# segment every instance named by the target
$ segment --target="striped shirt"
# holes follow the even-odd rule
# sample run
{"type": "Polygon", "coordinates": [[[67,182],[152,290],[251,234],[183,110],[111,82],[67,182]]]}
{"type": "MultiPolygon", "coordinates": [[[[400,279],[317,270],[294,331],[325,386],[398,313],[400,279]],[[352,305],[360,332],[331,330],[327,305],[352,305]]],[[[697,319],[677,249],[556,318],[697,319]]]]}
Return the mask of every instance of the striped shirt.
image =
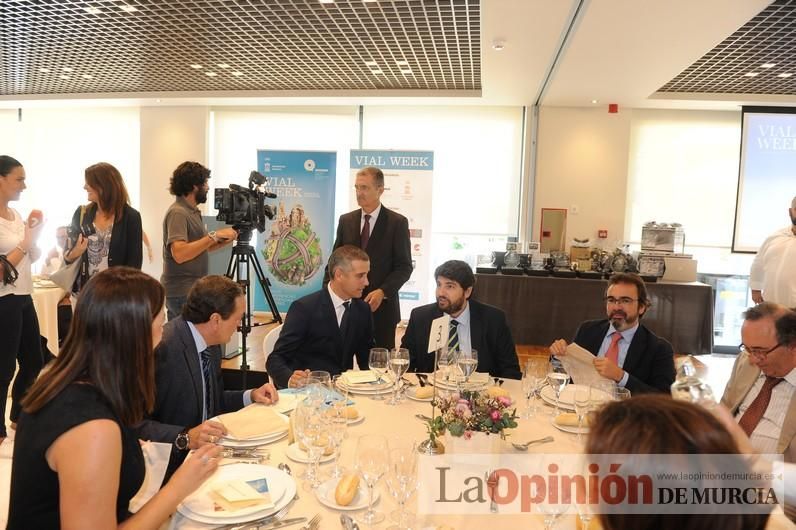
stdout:
{"type": "MultiPolygon", "coordinates": [[[[776,454],[782,426],[796,387],[796,369],[792,369],[783,380],[773,388],[770,402],[760,421],[750,437],[753,448],[761,454],[776,454]]],[[[754,384],[743,400],[737,411],[735,418],[739,420],[757,396],[762,388],[766,375],[761,372],[754,384]]]]}

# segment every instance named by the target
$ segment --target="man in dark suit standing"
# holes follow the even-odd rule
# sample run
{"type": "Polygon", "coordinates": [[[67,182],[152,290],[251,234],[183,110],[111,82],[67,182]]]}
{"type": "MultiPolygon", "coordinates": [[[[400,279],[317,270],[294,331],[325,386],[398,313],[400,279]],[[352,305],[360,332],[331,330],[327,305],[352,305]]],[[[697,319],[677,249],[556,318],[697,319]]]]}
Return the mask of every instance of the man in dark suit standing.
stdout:
{"type": "Polygon", "coordinates": [[[465,351],[476,350],[478,354],[477,372],[487,372],[494,377],[520,379],[521,375],[513,339],[504,313],[499,309],[470,299],[475,281],[472,270],[466,262],[453,260],[441,264],[435,271],[437,302],[415,308],[411,313],[409,321],[401,346],[410,351],[410,372],[435,372],[434,353],[428,353],[428,342],[432,321],[445,313],[451,316],[448,339],[449,347],[465,351]]]}
{"type": "Polygon", "coordinates": [[[384,174],[378,167],[364,167],[357,173],[355,183],[357,202],[361,208],[343,215],[339,219],[334,249],[346,245],[354,245],[366,251],[370,259],[369,285],[364,292],[364,298],[373,313],[375,346],[390,349],[394,347],[395,328],[400,319],[400,309],[398,291],[412,274],[411,248],[407,218],[383,206],[379,201],[384,189],[384,174]]]}
{"type": "Polygon", "coordinates": [[[181,316],[169,321],[164,327],[162,340],[155,351],[156,365],[156,402],[153,412],[136,428],[140,439],[174,444],[167,474],[168,478],[184,459],[188,452],[208,443],[214,443],[227,432],[221,423],[208,420],[220,414],[235,411],[254,402],[269,404],[278,401],[278,395],[274,386],[269,383],[258,388],[244,391],[224,390],[221,369],[221,344],[226,344],[236,330],[245,309],[245,296],[239,284],[224,276],[213,275],[202,278],[195,283],[189,292],[181,316]]]}
{"type": "MultiPolygon", "coordinates": [[[[605,298],[607,319],[588,321],[580,324],[573,341],[595,355],[594,364],[599,374],[630,390],[632,394],[658,392],[669,392],[675,376],[672,346],[665,340],[658,337],[639,322],[650,305],[644,282],[637,274],[619,273],[612,276],[609,280],[605,298]]],[[[566,355],[567,342],[559,338],[550,347],[551,353],[557,356],[566,355]]]]}
{"type": "Polygon", "coordinates": [[[368,304],[360,298],[368,283],[369,259],[365,252],[353,245],[344,245],[333,252],[327,265],[331,281],[321,290],[296,300],[291,304],[273,351],[267,358],[266,370],[278,388],[284,388],[308,374],[309,370],[322,370],[334,375],[352,368],[354,355],[360,368],[366,369],[368,365],[369,351],[373,344],[373,319],[368,304]]]}

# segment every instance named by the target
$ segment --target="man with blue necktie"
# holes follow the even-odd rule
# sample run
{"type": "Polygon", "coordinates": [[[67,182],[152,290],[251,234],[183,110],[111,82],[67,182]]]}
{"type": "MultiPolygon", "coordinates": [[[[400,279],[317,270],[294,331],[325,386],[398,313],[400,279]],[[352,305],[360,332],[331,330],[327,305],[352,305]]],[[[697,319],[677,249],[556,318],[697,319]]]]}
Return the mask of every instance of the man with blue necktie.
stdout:
{"type": "MultiPolygon", "coordinates": [[[[627,388],[632,394],[658,392],[669,392],[675,377],[672,346],[665,340],[658,337],[642,324],[640,320],[649,307],[650,303],[644,282],[637,274],[619,273],[610,277],[605,297],[607,319],[587,321],[579,326],[573,342],[595,355],[594,365],[599,375],[616,382],[619,387],[627,388]]],[[[550,347],[550,352],[557,356],[566,355],[567,342],[563,339],[558,339],[550,347]]]]}

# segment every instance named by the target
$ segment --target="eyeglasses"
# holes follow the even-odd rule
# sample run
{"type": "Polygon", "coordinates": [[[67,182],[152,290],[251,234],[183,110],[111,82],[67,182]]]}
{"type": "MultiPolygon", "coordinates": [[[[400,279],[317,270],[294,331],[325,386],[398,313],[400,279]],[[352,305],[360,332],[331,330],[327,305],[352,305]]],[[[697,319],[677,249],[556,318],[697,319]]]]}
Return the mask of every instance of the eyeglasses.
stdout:
{"type": "Polygon", "coordinates": [[[609,296],[604,298],[605,303],[608,305],[612,305],[616,304],[624,306],[628,306],[639,300],[628,297],[622,297],[618,298],[609,296]]]}
{"type": "Polygon", "coordinates": [[[776,345],[771,348],[766,350],[762,348],[750,348],[743,344],[738,345],[740,352],[747,352],[749,355],[757,357],[765,357],[772,352],[778,348],[783,345],[781,343],[777,343],[776,345]]]}

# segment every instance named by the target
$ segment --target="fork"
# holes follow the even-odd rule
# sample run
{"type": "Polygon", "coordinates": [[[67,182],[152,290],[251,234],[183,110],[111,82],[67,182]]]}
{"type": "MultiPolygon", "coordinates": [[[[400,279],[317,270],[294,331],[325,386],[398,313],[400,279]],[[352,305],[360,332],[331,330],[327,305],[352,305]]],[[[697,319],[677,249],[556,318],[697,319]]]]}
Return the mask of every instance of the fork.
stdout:
{"type": "Polygon", "coordinates": [[[527,450],[530,445],[537,444],[543,444],[552,442],[555,440],[551,435],[546,437],[530,441],[523,443],[512,443],[512,446],[516,449],[522,451],[527,450]]]}
{"type": "Polygon", "coordinates": [[[318,530],[321,519],[321,514],[317,513],[308,523],[299,530],[318,530]]]}
{"type": "Polygon", "coordinates": [[[498,507],[497,503],[495,499],[495,491],[498,485],[498,478],[491,469],[485,472],[484,478],[489,492],[490,500],[490,513],[498,513],[498,507]]]}
{"type": "Polygon", "coordinates": [[[253,525],[258,526],[256,525],[263,526],[278,521],[285,517],[285,516],[294,503],[295,498],[276,513],[261,519],[256,520],[245,523],[236,523],[218,527],[214,530],[237,530],[250,527],[253,525]]]}

